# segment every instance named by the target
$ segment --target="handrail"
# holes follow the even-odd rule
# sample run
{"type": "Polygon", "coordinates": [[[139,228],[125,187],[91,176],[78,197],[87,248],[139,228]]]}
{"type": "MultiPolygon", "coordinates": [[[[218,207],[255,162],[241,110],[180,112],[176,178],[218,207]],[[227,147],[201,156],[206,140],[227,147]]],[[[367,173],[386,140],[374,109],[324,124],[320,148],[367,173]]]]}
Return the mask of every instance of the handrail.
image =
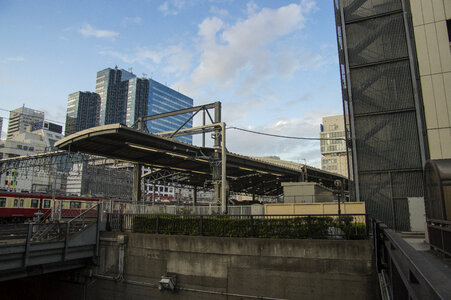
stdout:
{"type": "Polygon", "coordinates": [[[93,210],[95,208],[99,207],[99,206],[101,203],[100,202],[95,205],[84,211],[84,212],[68,221],[67,223],[70,223],[76,219],[81,217],[85,215],[88,211],[93,210]]]}
{"type": "Polygon", "coordinates": [[[451,274],[444,263],[439,261],[435,256],[416,250],[411,246],[395,232],[389,228],[384,224],[373,219],[374,241],[374,245],[376,260],[376,266],[379,273],[385,272],[389,273],[384,277],[389,280],[390,290],[391,295],[396,294],[402,298],[401,293],[405,298],[420,299],[451,299],[451,288],[449,285],[449,281],[451,274]]]}
{"type": "Polygon", "coordinates": [[[40,215],[34,223],[35,224],[39,224],[41,223],[41,219],[44,219],[51,215],[52,211],[51,207],[50,210],[49,208],[45,214],[44,212],[41,216],[40,215]]]}

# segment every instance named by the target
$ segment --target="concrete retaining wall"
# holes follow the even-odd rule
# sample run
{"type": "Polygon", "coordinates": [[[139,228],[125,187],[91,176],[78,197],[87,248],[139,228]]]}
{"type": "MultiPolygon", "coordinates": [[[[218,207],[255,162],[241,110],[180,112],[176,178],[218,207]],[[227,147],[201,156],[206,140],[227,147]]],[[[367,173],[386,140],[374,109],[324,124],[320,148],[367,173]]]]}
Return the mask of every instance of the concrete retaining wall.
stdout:
{"type": "Polygon", "coordinates": [[[119,274],[119,245],[115,240],[120,233],[104,232],[102,236],[100,265],[95,272],[99,275],[96,281],[89,286],[87,293],[88,299],[245,299],[249,296],[260,296],[284,299],[378,299],[378,290],[377,281],[372,260],[371,241],[313,240],[295,240],[174,236],[141,234],[133,233],[128,235],[128,242],[125,247],[124,271],[123,280],[115,281],[111,278],[123,279],[119,274]],[[165,291],[161,292],[156,288],[161,276],[169,273],[177,276],[178,284],[182,289],[176,293],[165,291]]]}

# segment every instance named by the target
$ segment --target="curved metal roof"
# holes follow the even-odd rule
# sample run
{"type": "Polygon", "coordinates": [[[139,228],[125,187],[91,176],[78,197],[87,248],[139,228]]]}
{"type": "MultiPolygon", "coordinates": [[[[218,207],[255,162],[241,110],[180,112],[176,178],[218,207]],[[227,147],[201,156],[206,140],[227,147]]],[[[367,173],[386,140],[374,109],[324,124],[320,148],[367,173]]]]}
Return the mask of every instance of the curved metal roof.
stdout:
{"type": "MultiPolygon", "coordinates": [[[[161,169],[167,169],[189,175],[181,177],[182,184],[204,186],[212,181],[212,166],[221,162],[214,158],[216,153],[220,154],[221,150],[207,147],[200,147],[150,133],[145,133],[121,124],[111,124],[88,129],[72,134],[57,142],[55,146],[63,150],[86,153],[111,158],[161,169]]],[[[227,152],[227,181],[231,191],[253,193],[263,195],[280,195],[282,191],[281,182],[290,182],[300,181],[302,170],[298,165],[285,165],[227,152]]],[[[311,181],[322,182],[325,186],[332,187],[334,179],[344,179],[341,176],[313,168],[308,167],[308,176],[311,181]]]]}

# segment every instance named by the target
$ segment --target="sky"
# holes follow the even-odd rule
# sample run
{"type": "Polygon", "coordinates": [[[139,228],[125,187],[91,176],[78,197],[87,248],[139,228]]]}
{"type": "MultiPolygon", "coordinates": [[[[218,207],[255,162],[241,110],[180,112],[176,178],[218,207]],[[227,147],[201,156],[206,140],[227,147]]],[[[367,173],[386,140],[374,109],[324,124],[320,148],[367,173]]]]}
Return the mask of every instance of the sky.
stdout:
{"type": "MultiPolygon", "coordinates": [[[[90,0],[64,1],[0,0],[0,117],[4,117],[2,139],[7,131],[8,111],[24,106],[45,112],[45,119],[64,125],[68,94],[78,91],[95,91],[96,72],[115,67],[130,70],[139,77],[146,76],[166,85],[194,99],[194,106],[218,101],[222,102],[222,120],[229,126],[272,134],[300,137],[319,137],[321,117],[342,114],[341,93],[333,5],[333,0],[272,1],[268,0],[177,0],[159,1],[155,0],[103,1],[90,0]]],[[[320,142],[270,137],[229,129],[226,134],[228,151],[253,156],[277,156],[283,159],[321,167],[320,142]]],[[[194,143],[200,145],[200,137],[194,137],[194,143]]],[[[195,125],[200,125],[201,119],[195,119],[195,125]]]]}

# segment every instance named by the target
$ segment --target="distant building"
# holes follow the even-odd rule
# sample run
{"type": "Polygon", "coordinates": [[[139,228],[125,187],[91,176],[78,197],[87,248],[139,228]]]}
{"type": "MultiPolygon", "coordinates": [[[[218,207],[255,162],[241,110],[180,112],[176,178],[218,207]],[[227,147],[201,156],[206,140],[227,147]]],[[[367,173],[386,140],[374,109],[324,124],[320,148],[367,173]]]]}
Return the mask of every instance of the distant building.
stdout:
{"type": "Polygon", "coordinates": [[[346,116],[346,129],[350,134],[349,144],[352,149],[352,164],[354,176],[354,200],[366,202],[366,212],[395,230],[410,231],[411,203],[423,204],[423,170],[426,160],[451,158],[451,54],[450,50],[451,34],[451,6],[448,1],[425,1],[401,0],[379,1],[370,0],[354,1],[334,1],[344,111],[346,116]]]}
{"type": "Polygon", "coordinates": [[[89,92],[83,92],[79,91],[69,95],[68,99],[66,119],[65,134],[67,136],[76,132],[93,127],[97,126],[97,122],[99,113],[100,105],[100,97],[97,93],[89,92]]]}
{"type": "Polygon", "coordinates": [[[100,106],[97,124],[100,125],[104,125],[118,123],[126,124],[126,114],[127,104],[128,86],[129,84],[128,80],[136,77],[136,75],[122,69],[115,68],[115,69],[108,68],[97,72],[96,85],[96,92],[100,97],[100,106]]]}
{"type": "Polygon", "coordinates": [[[348,177],[348,167],[346,145],[344,138],[345,137],[344,120],[343,115],[335,116],[324,117],[323,116],[320,137],[325,140],[321,140],[321,153],[323,156],[321,160],[321,168],[324,170],[339,174],[345,177],[348,177]]]}
{"type": "Polygon", "coordinates": [[[4,118],[0,117],[0,139],[1,141],[2,133],[3,123],[3,119],[4,118]]]}
{"type": "MultiPolygon", "coordinates": [[[[193,99],[186,96],[170,88],[151,79],[149,81],[148,115],[158,114],[181,109],[193,107],[193,99]]],[[[149,121],[147,125],[150,132],[158,132],[173,131],[178,129],[190,116],[190,114],[183,114],[149,121]]],[[[176,138],[183,142],[192,144],[192,136],[184,136],[176,138]]],[[[192,128],[193,122],[191,119],[185,126],[184,128],[192,128]]]]}
{"type": "Polygon", "coordinates": [[[24,106],[11,111],[10,114],[8,126],[7,139],[11,139],[15,134],[22,133],[26,131],[27,126],[34,125],[35,123],[44,122],[44,112],[28,108],[24,106]]]}
{"type": "MultiPolygon", "coordinates": [[[[96,80],[96,92],[78,92],[69,94],[66,121],[66,135],[91,127],[116,123],[121,123],[132,127],[140,117],[193,107],[193,99],[151,79],[137,77],[133,73],[117,68],[108,68],[98,72],[96,80]]],[[[190,114],[186,114],[148,121],[146,125],[149,131],[154,133],[177,130],[189,118],[190,114]]],[[[183,136],[176,139],[188,143],[192,143],[192,136],[183,136]]],[[[192,119],[183,128],[192,128],[192,119]]]]}
{"type": "Polygon", "coordinates": [[[128,81],[127,92],[126,122],[126,126],[132,127],[138,119],[140,117],[148,115],[149,97],[149,79],[143,78],[133,78],[128,81]]]}
{"type": "MultiPolygon", "coordinates": [[[[0,141],[0,159],[5,158],[11,158],[21,156],[33,155],[53,150],[54,143],[63,137],[62,134],[43,128],[37,130],[31,131],[32,126],[28,126],[26,132],[14,134],[10,139],[0,141]]],[[[58,190],[65,190],[65,176],[58,176],[55,182],[52,176],[48,173],[48,169],[43,168],[29,169],[13,169],[1,174],[0,179],[0,189],[20,192],[49,191],[53,185],[55,183],[58,190]]],[[[46,124],[50,127],[54,128],[54,124],[47,122],[43,122],[40,124],[46,124]]]]}

